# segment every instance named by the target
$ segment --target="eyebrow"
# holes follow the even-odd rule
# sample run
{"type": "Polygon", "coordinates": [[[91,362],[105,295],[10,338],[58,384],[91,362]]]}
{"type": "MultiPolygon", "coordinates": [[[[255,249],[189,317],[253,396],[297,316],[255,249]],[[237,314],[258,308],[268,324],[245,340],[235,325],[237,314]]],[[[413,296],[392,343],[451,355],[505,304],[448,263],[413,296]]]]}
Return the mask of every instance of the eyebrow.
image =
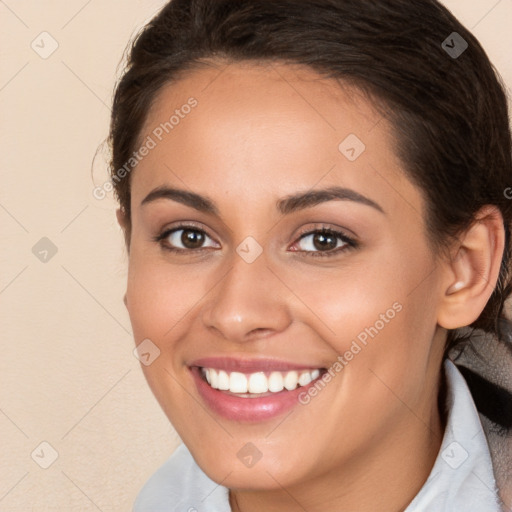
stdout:
{"type": "MultiPolygon", "coordinates": [[[[382,213],[385,213],[383,209],[379,204],[363,195],[351,189],[335,186],[323,189],[311,190],[286,196],[276,202],[276,208],[283,215],[287,215],[300,210],[306,209],[325,202],[333,200],[340,200],[351,201],[371,207],[382,213]]],[[[211,199],[205,196],[192,192],[180,189],[165,186],[161,186],[153,190],[142,200],[141,205],[147,204],[160,199],[166,199],[176,201],[204,213],[214,215],[220,217],[219,209],[211,199]]]]}

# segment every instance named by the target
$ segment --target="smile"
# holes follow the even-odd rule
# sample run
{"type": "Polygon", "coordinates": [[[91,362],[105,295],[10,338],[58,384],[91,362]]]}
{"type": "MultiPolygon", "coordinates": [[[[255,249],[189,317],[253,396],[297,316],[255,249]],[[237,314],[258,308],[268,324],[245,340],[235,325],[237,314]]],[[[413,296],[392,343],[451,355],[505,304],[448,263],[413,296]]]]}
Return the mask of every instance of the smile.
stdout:
{"type": "Polygon", "coordinates": [[[189,367],[200,398],[207,409],[219,416],[237,422],[260,422],[274,418],[287,412],[300,404],[298,396],[317,382],[328,369],[324,368],[280,362],[272,360],[257,360],[249,361],[221,358],[209,358],[204,360],[196,361],[189,367]]]}

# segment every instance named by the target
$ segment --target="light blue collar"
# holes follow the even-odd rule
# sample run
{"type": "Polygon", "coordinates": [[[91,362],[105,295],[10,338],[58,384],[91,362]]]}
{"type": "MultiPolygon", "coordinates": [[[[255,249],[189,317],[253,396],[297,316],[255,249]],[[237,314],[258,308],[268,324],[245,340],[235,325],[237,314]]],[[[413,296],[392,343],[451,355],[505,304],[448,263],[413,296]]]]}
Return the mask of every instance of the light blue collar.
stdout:
{"type": "Polygon", "coordinates": [[[440,451],[427,481],[405,512],[459,512],[501,512],[489,449],[479,416],[470,391],[463,376],[452,361],[445,360],[444,365],[447,387],[447,406],[448,410],[447,423],[440,451]]]}

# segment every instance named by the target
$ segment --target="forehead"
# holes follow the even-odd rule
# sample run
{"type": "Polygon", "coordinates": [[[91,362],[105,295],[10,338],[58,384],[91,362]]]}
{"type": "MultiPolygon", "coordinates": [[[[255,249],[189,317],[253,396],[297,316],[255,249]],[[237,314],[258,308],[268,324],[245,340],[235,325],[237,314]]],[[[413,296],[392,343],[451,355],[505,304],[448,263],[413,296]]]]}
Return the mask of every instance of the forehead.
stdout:
{"type": "Polygon", "coordinates": [[[282,144],[286,135],[308,130],[310,137],[318,136],[328,145],[331,138],[335,141],[349,129],[359,132],[361,136],[369,132],[382,120],[382,116],[360,90],[338,80],[323,78],[313,70],[300,65],[240,62],[236,63],[225,63],[221,61],[185,73],[177,80],[164,86],[157,95],[148,113],[143,133],[149,133],[163,122],[168,121],[174,111],[180,111],[190,97],[199,103],[186,123],[181,121],[166,138],[169,143],[180,134],[189,136],[191,131],[197,134],[199,128],[204,127],[204,133],[210,141],[213,135],[212,127],[216,128],[219,136],[229,136],[240,139],[259,128],[258,140],[272,139],[282,144]]]}
{"type": "Polygon", "coordinates": [[[421,201],[419,194],[402,172],[401,164],[394,152],[390,125],[361,91],[333,79],[325,79],[309,68],[282,64],[222,63],[192,71],[164,87],[157,96],[149,112],[140,139],[142,143],[150,137],[155,145],[139,163],[133,176],[132,197],[139,200],[153,188],[168,183],[183,185],[209,195],[220,195],[230,188],[237,189],[238,199],[248,202],[264,198],[272,198],[319,185],[340,185],[357,189],[362,193],[379,197],[394,205],[405,200],[401,195],[407,194],[409,202],[421,201]]]}

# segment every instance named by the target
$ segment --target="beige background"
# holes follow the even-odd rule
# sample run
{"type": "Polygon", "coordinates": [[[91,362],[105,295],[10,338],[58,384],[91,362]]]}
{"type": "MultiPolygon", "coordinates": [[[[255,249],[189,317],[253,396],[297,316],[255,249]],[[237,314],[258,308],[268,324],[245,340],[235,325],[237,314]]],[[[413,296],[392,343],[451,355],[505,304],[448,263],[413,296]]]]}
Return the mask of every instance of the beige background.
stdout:
{"type": "MultiPolygon", "coordinates": [[[[171,454],[179,440],[146,385],[138,361],[134,356],[130,324],[122,301],[127,265],[121,232],[115,221],[115,204],[110,195],[101,201],[94,198],[91,189],[107,180],[105,160],[100,157],[91,165],[96,150],[107,135],[110,102],[119,62],[128,39],[166,2],[159,0],[60,0],[44,1],[0,0],[0,52],[1,164],[0,221],[2,246],[0,264],[0,511],[129,511],[137,492],[153,471],[171,454]],[[51,49],[55,39],[59,48],[46,59],[40,56],[51,49]],[[55,255],[44,245],[44,236],[58,249],[55,255]]],[[[445,4],[475,33],[510,88],[512,81],[512,0],[445,0],[445,4]]]]}

